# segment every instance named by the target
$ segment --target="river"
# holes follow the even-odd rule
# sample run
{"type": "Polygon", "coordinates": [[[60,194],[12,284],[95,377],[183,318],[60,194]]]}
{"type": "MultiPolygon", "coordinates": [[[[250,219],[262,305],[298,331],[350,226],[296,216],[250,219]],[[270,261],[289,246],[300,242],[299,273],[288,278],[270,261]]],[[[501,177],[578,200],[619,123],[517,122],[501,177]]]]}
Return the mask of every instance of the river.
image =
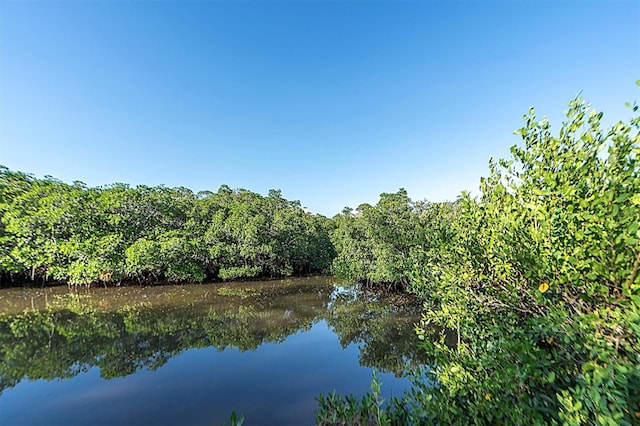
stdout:
{"type": "Polygon", "coordinates": [[[419,318],[420,304],[406,295],[367,293],[324,276],[280,280],[215,284],[136,287],[84,288],[55,287],[38,289],[13,288],[0,290],[0,425],[220,425],[228,423],[231,410],[245,417],[245,425],[313,424],[317,394],[334,392],[359,396],[368,391],[373,369],[377,370],[384,397],[401,396],[411,383],[401,376],[405,363],[423,363],[412,328],[419,318]]]}

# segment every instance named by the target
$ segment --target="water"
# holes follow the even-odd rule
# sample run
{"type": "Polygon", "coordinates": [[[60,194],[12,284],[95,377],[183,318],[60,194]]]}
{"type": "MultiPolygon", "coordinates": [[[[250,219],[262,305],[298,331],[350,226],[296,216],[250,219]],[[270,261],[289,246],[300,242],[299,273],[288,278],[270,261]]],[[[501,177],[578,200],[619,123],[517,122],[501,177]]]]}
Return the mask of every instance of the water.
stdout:
{"type": "Polygon", "coordinates": [[[373,368],[378,371],[384,397],[400,396],[411,384],[400,376],[404,363],[422,363],[412,326],[418,319],[419,305],[407,296],[369,294],[334,285],[328,277],[314,277],[278,281],[219,284],[70,290],[65,287],[45,289],[5,289],[0,294],[0,425],[220,425],[228,422],[232,410],[245,416],[245,425],[266,424],[313,424],[317,393],[364,394],[369,388],[373,368]]]}

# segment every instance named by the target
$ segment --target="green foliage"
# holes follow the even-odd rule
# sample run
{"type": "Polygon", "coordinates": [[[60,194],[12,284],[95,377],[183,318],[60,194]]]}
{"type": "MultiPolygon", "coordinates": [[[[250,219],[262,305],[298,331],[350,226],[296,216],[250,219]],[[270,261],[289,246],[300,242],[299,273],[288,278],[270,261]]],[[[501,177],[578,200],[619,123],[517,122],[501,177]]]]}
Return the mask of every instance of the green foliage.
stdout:
{"type": "Polygon", "coordinates": [[[435,357],[437,388],[413,393],[414,405],[422,407],[423,419],[436,422],[466,424],[504,423],[637,424],[640,398],[640,309],[639,246],[640,191],[638,118],[628,124],[618,123],[608,130],[601,130],[602,113],[593,112],[580,98],[572,101],[558,136],[552,136],[547,120],[536,120],[533,110],[525,118],[525,126],[517,132],[523,138],[524,146],[512,148],[512,159],[490,163],[490,176],[481,182],[482,196],[478,201],[465,196],[459,201],[460,212],[452,227],[456,235],[442,252],[418,251],[413,271],[411,289],[426,296],[424,318],[417,330],[426,350],[435,357]],[[424,330],[435,325],[456,330],[458,345],[446,345],[443,338],[434,341],[424,338],[424,330]]]}
{"type": "Polygon", "coordinates": [[[400,189],[396,194],[383,193],[377,206],[361,205],[355,213],[348,209],[334,218],[335,228],[331,235],[331,239],[335,247],[337,255],[332,264],[332,272],[339,277],[350,280],[374,285],[389,284],[405,287],[409,284],[409,276],[412,260],[409,255],[417,247],[436,248],[445,243],[442,234],[445,229],[438,229],[449,214],[453,214],[455,207],[452,203],[438,203],[412,202],[404,189],[400,189]],[[433,215],[439,211],[442,215],[433,215]]]}
{"type": "Polygon", "coordinates": [[[258,266],[250,266],[246,266],[234,267],[233,266],[221,268],[218,273],[219,277],[224,280],[232,280],[242,278],[252,278],[257,277],[260,273],[262,269],[258,266]]]}
{"type": "MultiPolygon", "coordinates": [[[[570,102],[567,119],[554,137],[547,119],[537,120],[532,109],[525,117],[525,126],[517,131],[524,143],[511,149],[512,158],[490,163],[490,175],[481,181],[482,196],[477,200],[464,193],[454,204],[427,205],[412,234],[401,219],[415,214],[415,207],[408,206],[409,215],[382,203],[359,208],[360,218],[348,211],[336,219],[336,230],[332,236],[338,254],[333,266],[336,273],[364,281],[385,279],[408,280],[408,289],[424,299],[424,315],[415,330],[434,367],[428,372],[430,379],[415,374],[414,387],[403,399],[393,401],[394,409],[410,414],[401,421],[407,424],[602,424],[631,425],[640,423],[640,166],[640,116],[602,130],[602,114],[593,110],[580,99],[570,102]],[[417,235],[412,244],[396,245],[398,251],[391,257],[385,235],[395,234],[391,241],[404,241],[398,235],[417,235]],[[376,274],[381,264],[394,274],[376,274]],[[433,330],[442,329],[440,337],[432,338],[433,330]]],[[[345,424],[361,420],[361,402],[334,396],[319,400],[322,419],[330,424],[345,424]]]]}
{"type": "Polygon", "coordinates": [[[267,197],[244,190],[232,190],[223,185],[217,193],[206,192],[194,195],[189,189],[141,186],[134,188],[121,184],[100,188],[88,188],[80,182],[69,185],[51,178],[39,179],[1,167],[0,172],[0,279],[17,283],[53,279],[73,284],[114,283],[131,280],[141,282],[200,282],[206,279],[232,280],[262,276],[272,277],[323,272],[327,270],[335,254],[329,235],[332,225],[330,219],[306,213],[298,203],[285,200],[279,191],[272,190],[267,197]]]}
{"type": "Polygon", "coordinates": [[[161,250],[159,242],[147,240],[146,238],[140,238],[125,250],[126,262],[126,273],[132,276],[143,276],[149,274],[158,280],[162,271],[162,263],[160,254],[161,250]]]}
{"type": "Polygon", "coordinates": [[[366,394],[359,400],[353,395],[342,397],[333,392],[326,396],[321,394],[317,398],[319,407],[316,412],[316,424],[321,426],[374,425],[384,426],[389,425],[404,425],[409,424],[409,414],[399,402],[394,399],[391,404],[385,404],[385,400],[380,395],[381,386],[374,369],[372,375],[371,392],[366,394]]]}
{"type": "Polygon", "coordinates": [[[239,418],[235,411],[232,411],[230,415],[230,419],[229,426],[241,426],[244,422],[244,416],[240,416],[239,418]]]}

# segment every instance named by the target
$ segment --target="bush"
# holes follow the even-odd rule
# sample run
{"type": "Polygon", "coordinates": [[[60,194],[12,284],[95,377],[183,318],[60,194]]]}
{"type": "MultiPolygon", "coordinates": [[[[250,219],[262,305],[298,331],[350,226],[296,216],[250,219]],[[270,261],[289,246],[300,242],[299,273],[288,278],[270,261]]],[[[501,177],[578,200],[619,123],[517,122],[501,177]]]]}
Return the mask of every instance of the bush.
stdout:
{"type": "MultiPolygon", "coordinates": [[[[403,234],[418,236],[413,245],[395,247],[399,258],[409,259],[397,265],[393,277],[408,277],[408,289],[424,299],[424,315],[416,330],[422,346],[433,360],[430,380],[415,378],[413,390],[384,409],[396,415],[372,419],[369,414],[376,392],[358,401],[351,397],[320,397],[319,424],[383,424],[396,421],[403,424],[586,424],[625,425],[640,424],[640,148],[639,116],[603,131],[600,124],[603,116],[578,98],[570,102],[567,119],[554,137],[547,119],[537,120],[533,108],[525,118],[525,126],[517,131],[525,144],[511,148],[512,158],[490,163],[490,175],[481,181],[482,194],[477,200],[466,194],[442,211],[431,209],[422,214],[417,232],[403,234]],[[434,340],[434,330],[443,330],[434,340]]],[[[366,263],[376,257],[351,242],[371,234],[373,245],[384,243],[385,221],[361,221],[367,217],[389,217],[379,206],[363,209],[360,219],[347,212],[339,218],[334,237],[338,254],[333,269],[367,278],[377,269],[366,263]]],[[[387,255],[380,259],[392,266],[387,255]]]]}
{"type": "Polygon", "coordinates": [[[512,159],[490,163],[491,176],[481,181],[482,196],[477,201],[466,196],[460,201],[461,211],[455,226],[457,237],[446,252],[417,252],[411,288],[427,296],[425,318],[417,329],[420,337],[434,324],[456,330],[459,344],[454,347],[425,339],[424,348],[435,356],[437,387],[414,396],[430,421],[464,424],[504,423],[521,424],[560,422],[564,423],[633,424],[640,421],[640,278],[637,271],[640,265],[640,193],[638,117],[626,124],[618,123],[607,131],[601,130],[602,115],[578,99],[571,102],[567,117],[557,136],[552,136],[547,119],[537,121],[533,109],[525,117],[526,125],[516,133],[522,136],[525,146],[512,148],[512,159]]]}

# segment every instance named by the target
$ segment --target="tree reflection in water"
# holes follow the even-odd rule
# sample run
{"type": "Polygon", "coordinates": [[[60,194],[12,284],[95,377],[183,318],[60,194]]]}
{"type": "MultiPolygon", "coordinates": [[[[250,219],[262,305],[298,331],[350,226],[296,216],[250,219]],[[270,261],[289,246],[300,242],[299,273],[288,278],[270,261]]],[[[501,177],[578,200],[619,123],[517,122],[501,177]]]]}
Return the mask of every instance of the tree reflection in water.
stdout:
{"type": "Polygon", "coordinates": [[[51,296],[45,309],[25,311],[19,314],[1,314],[0,319],[0,392],[24,380],[69,378],[95,367],[99,367],[101,377],[108,379],[129,375],[140,369],[155,370],[183,351],[194,348],[213,347],[220,351],[231,348],[249,352],[268,342],[281,342],[292,335],[311,328],[316,322],[325,320],[337,335],[343,348],[354,343],[360,347],[360,364],[400,375],[406,364],[417,364],[422,362],[413,330],[420,308],[412,299],[402,295],[382,295],[334,287],[327,277],[302,279],[221,285],[112,289],[84,293],[51,296]],[[128,303],[122,303],[121,291],[127,293],[128,303]]]}

